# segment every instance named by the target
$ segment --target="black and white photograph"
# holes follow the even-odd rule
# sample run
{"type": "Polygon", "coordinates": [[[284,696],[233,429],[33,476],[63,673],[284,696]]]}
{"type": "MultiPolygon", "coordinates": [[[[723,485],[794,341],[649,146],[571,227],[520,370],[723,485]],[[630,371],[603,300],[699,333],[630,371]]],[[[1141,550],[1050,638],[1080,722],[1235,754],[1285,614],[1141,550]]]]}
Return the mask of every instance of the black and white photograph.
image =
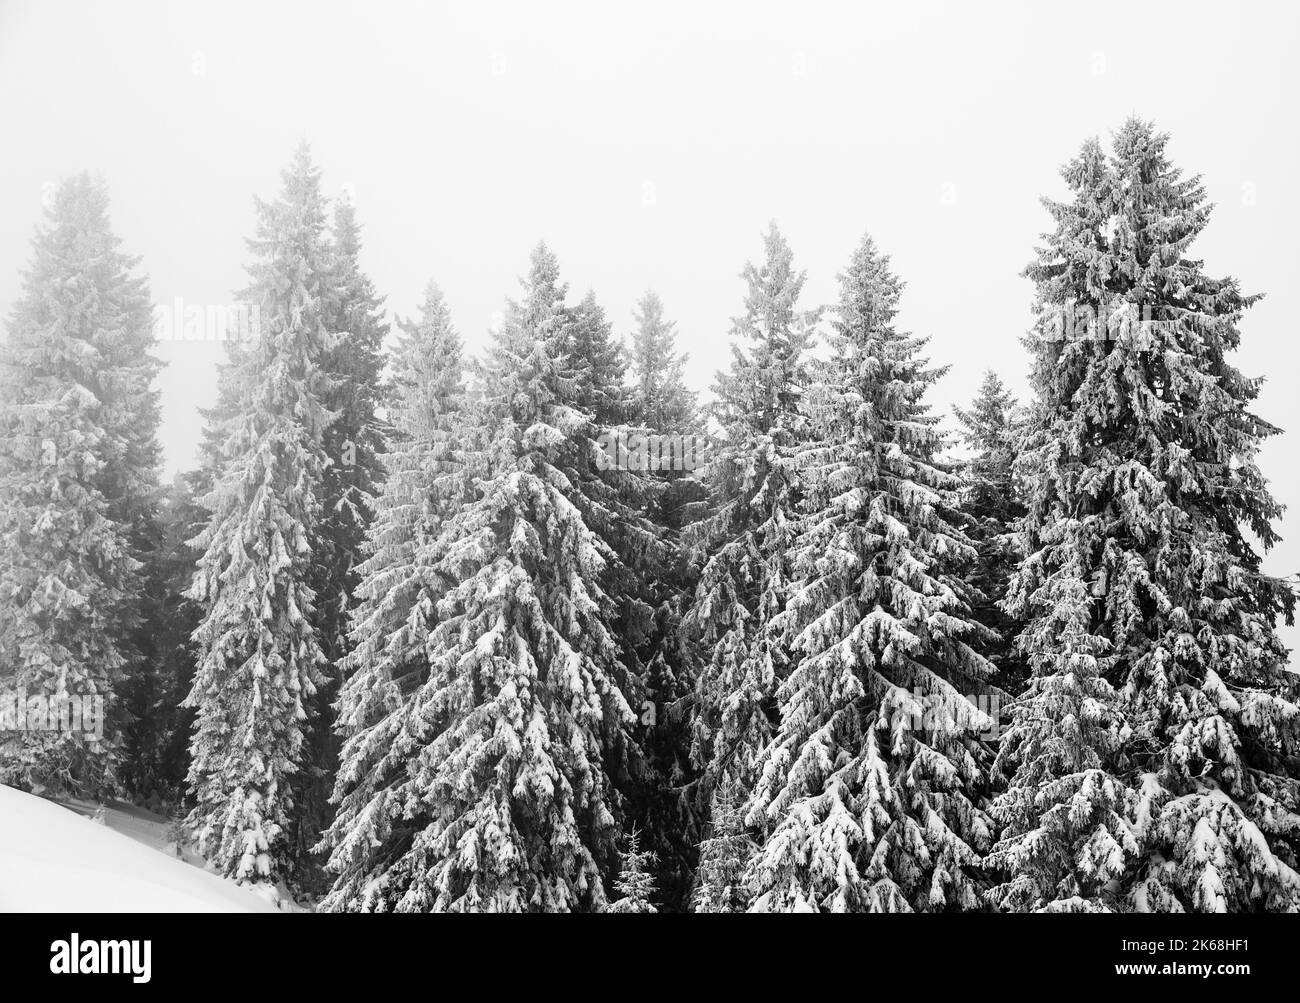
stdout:
{"type": "Polygon", "coordinates": [[[503,930],[363,914],[643,914],[581,931],[593,959],[666,992],[674,959],[773,974],[799,956],[897,965],[913,991],[1044,978],[1085,989],[1200,981],[1222,995],[1257,978],[1294,980],[1300,892],[1300,153],[1300,7],[1274,2],[455,2],[451,0],[0,0],[0,966],[43,987],[192,992],[201,962],[213,991],[335,993],[348,954],[499,958],[531,995],[517,941],[543,964],[577,963],[575,930],[503,930]],[[709,931],[668,915],[862,913],[855,928],[709,931]],[[295,957],[291,970],[224,969],[255,941],[295,957]]]}

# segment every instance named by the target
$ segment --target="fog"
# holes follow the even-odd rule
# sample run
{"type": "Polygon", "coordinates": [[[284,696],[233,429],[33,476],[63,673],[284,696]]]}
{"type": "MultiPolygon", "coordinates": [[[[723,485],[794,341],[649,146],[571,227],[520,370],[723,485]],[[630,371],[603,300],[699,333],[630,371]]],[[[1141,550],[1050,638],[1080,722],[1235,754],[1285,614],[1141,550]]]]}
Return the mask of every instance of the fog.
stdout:
{"type": "MultiPolygon", "coordinates": [[[[833,298],[836,274],[864,230],[870,230],[907,283],[902,323],[931,337],[932,357],[953,367],[933,396],[938,410],[968,400],[987,366],[1024,394],[1027,359],[1019,340],[1028,324],[1031,287],[1020,275],[1049,219],[1037,200],[1061,190],[1057,169],[1089,136],[1106,136],[1135,112],[1172,133],[1171,156],[1189,172],[1201,172],[1218,209],[1195,254],[1267,298],[1247,315],[1239,367],[1268,377],[1257,411],[1292,432],[1268,444],[1261,465],[1291,510],[1267,567],[1280,574],[1300,569],[1300,473],[1295,462],[1300,406],[1295,380],[1300,247],[1297,15],[1292,6],[966,4],[648,4],[638,19],[608,5],[248,3],[244,4],[0,2],[0,308],[9,313],[49,183],[76,170],[100,171],[111,185],[114,223],[127,251],[140,255],[157,303],[224,304],[243,286],[255,194],[270,197],[297,141],[310,140],[329,192],[352,191],[365,229],[363,262],[395,313],[412,313],[426,280],[436,277],[469,344],[481,345],[539,237],[558,253],[575,298],[591,287],[623,334],[630,329],[632,304],[647,287],[659,291],[690,355],[689,382],[703,391],[726,359],[729,319],[741,306],[740,267],[761,251],[760,231],[775,217],[808,273],[807,306],[833,298]]],[[[163,343],[163,440],[169,472],[191,465],[201,423],[195,409],[212,401],[218,342],[163,343]]]]}

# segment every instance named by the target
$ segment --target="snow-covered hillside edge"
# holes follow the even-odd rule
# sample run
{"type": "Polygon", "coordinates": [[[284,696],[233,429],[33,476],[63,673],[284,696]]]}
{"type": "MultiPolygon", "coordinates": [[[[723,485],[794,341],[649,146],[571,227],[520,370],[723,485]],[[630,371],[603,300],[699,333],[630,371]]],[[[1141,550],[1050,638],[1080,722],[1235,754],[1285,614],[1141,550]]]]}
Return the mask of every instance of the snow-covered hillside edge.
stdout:
{"type": "Polygon", "coordinates": [[[275,912],[276,905],[256,892],[240,886],[49,801],[0,784],[0,912],[275,912]]]}

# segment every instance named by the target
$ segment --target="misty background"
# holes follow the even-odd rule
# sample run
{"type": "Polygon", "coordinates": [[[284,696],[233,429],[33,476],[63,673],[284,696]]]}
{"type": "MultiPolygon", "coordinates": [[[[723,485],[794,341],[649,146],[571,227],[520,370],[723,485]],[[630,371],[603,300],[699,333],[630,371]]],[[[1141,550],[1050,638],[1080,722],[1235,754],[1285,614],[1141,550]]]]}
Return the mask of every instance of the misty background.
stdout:
{"type": "MultiPolygon", "coordinates": [[[[86,169],[104,175],[112,196],[112,221],[126,252],[141,256],[156,304],[227,304],[244,285],[255,195],[272,198],[297,141],[309,140],[329,195],[350,191],[364,229],[362,263],[395,314],[412,315],[429,278],[440,283],[469,347],[482,347],[539,238],[551,244],[575,300],[591,287],[621,336],[630,334],[632,305],[648,287],[658,291],[689,355],[688,383],[703,393],[727,361],[730,318],[741,310],[743,263],[760,255],[762,229],[775,217],[809,276],[803,306],[833,301],[836,275],[868,229],[906,282],[902,327],[931,337],[931,357],[952,367],[930,398],[938,412],[969,401],[990,366],[1024,399],[1028,358],[1019,340],[1029,324],[1032,287],[1021,275],[1050,219],[1037,200],[1064,192],[1057,170],[1089,136],[1106,137],[1136,113],[1174,135],[1169,154],[1187,173],[1201,173],[1217,211],[1192,253],[1266,299],[1246,314],[1239,368],[1268,378],[1256,411],[1290,432],[1267,443],[1260,462],[1288,513],[1266,567],[1278,575],[1300,571],[1300,391],[1296,386],[1296,319],[1300,311],[1300,130],[1298,126],[1300,14],[1287,4],[851,4],[657,3],[634,15],[613,4],[211,3],[0,2],[0,310],[6,319],[18,293],[43,195],[59,177],[86,169]]],[[[213,402],[220,341],[172,341],[159,344],[166,474],[193,466],[203,407],[213,402]]]]}

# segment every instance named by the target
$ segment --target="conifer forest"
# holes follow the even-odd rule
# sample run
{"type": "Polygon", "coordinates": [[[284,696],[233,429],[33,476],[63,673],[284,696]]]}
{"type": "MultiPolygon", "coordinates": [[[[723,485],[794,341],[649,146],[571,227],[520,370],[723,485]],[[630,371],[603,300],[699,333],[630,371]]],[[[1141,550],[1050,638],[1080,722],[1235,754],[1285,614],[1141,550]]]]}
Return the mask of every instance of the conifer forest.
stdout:
{"type": "MultiPolygon", "coordinates": [[[[1242,357],[1295,335],[1251,320],[1267,288],[1206,250],[1236,189],[1176,156],[1197,126],[1170,127],[1137,106],[1096,132],[1081,126],[1066,149],[1022,129],[1044,168],[1017,273],[1030,322],[998,321],[1000,350],[963,402],[943,394],[954,360],[909,319],[918,259],[863,217],[834,270],[808,267],[787,206],[753,203],[745,254],[691,280],[731,291],[730,326],[702,331],[684,322],[686,304],[645,274],[633,310],[615,309],[565,268],[571,244],[441,246],[440,221],[409,213],[383,177],[355,178],[363,194],[326,182],[335,148],[301,129],[266,173],[229,172],[229,190],[184,212],[239,215],[244,283],[219,310],[156,296],[148,260],[124,236],[150,208],[119,194],[113,174],[75,163],[43,191],[0,339],[0,785],[0,828],[14,828],[33,795],[114,824],[127,811],[158,820],[159,845],[223,886],[293,910],[358,913],[1300,913],[1300,669],[1289,647],[1298,582],[1269,557],[1287,530],[1275,487],[1297,435],[1259,402],[1265,379],[1290,380],[1242,357]],[[164,448],[163,353],[203,340],[218,361],[195,382],[189,456],[164,448]],[[516,273],[491,320],[470,328],[443,263],[461,253],[516,273]],[[422,285],[386,289],[370,266],[381,218],[420,236],[402,251],[422,285]],[[725,345],[723,363],[698,377],[701,345],[725,345]]],[[[845,96],[844,129],[868,128],[874,95],[845,96]]],[[[438,120],[408,94],[408,128],[438,132],[438,120]]],[[[473,155],[432,139],[435,158],[473,155]]]]}

